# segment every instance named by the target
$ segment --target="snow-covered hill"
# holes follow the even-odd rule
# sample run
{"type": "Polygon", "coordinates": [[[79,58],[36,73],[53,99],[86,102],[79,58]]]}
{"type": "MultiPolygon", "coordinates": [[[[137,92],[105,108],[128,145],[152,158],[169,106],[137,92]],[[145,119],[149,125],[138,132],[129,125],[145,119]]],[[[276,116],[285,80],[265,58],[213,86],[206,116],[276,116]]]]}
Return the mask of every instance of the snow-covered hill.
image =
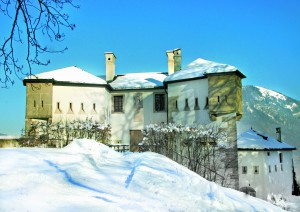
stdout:
{"type": "Polygon", "coordinates": [[[88,140],[76,140],[64,149],[19,148],[9,149],[0,149],[0,211],[280,211],[281,209],[264,201],[244,194],[234,190],[220,187],[213,183],[209,182],[182,166],[161,155],[153,153],[142,153],[120,154],[102,144],[88,140]]]}
{"type": "Polygon", "coordinates": [[[243,117],[238,124],[238,129],[239,133],[243,132],[251,128],[251,125],[254,130],[260,131],[273,137],[276,138],[276,134],[275,127],[281,127],[282,135],[282,140],[287,143],[296,147],[297,149],[294,153],[294,160],[297,176],[298,181],[300,182],[300,101],[294,99],[275,91],[269,90],[265,88],[257,86],[243,86],[243,117]]]}

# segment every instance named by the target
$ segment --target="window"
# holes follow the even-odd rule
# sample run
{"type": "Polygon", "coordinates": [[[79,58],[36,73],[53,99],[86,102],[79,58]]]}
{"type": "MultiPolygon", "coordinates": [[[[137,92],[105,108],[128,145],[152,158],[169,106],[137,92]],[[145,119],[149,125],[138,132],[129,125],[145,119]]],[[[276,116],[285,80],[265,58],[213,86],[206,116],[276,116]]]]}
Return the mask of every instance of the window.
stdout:
{"type": "Polygon", "coordinates": [[[57,102],[56,104],[56,108],[55,113],[60,114],[62,113],[60,106],[60,102],[57,102]]]}
{"type": "Polygon", "coordinates": [[[34,108],[36,108],[36,101],[35,99],[33,104],[34,108]]]}
{"type": "Polygon", "coordinates": [[[184,110],[189,110],[189,108],[188,99],[185,99],[185,106],[184,110]]]}
{"type": "Polygon", "coordinates": [[[201,109],[199,107],[199,105],[198,98],[195,98],[195,105],[194,109],[197,110],[201,109]]]}
{"type": "Polygon", "coordinates": [[[165,94],[155,94],[155,100],[154,105],[155,103],[154,107],[155,105],[155,111],[165,111],[165,94]]]}
{"type": "Polygon", "coordinates": [[[283,164],[281,164],[281,171],[283,171],[283,164]]]}
{"type": "Polygon", "coordinates": [[[44,103],[42,99],[41,104],[42,109],[44,107],[44,103]]]}
{"type": "Polygon", "coordinates": [[[204,109],[208,109],[209,105],[209,99],[210,98],[206,97],[206,104],[204,108],[204,109]]]}
{"type": "Polygon", "coordinates": [[[270,152],[267,152],[267,155],[270,156],[270,152]]]}
{"type": "Polygon", "coordinates": [[[60,102],[56,102],[56,106],[55,113],[57,114],[61,114],[62,112],[62,111],[60,107],[60,102]]]}
{"type": "Polygon", "coordinates": [[[269,169],[269,173],[271,173],[271,165],[268,166],[269,169]]]}
{"type": "Polygon", "coordinates": [[[254,166],[254,174],[259,174],[259,166],[254,166]]]}
{"type": "Polygon", "coordinates": [[[175,107],[177,111],[178,109],[178,101],[176,99],[175,103],[175,107]]]}
{"type": "Polygon", "coordinates": [[[85,104],[81,103],[81,111],[84,111],[84,105],[85,104]]]}
{"type": "Polygon", "coordinates": [[[273,166],[275,167],[275,172],[277,172],[277,165],[273,166]]]}
{"type": "Polygon", "coordinates": [[[279,153],[279,162],[282,163],[282,153],[279,153]]]}
{"type": "Polygon", "coordinates": [[[242,174],[247,174],[247,166],[242,166],[242,174]]]}
{"type": "Polygon", "coordinates": [[[114,96],[114,101],[113,99],[114,107],[114,112],[123,112],[123,96],[114,96]]]}
{"type": "Polygon", "coordinates": [[[67,114],[73,114],[73,109],[71,101],[69,104],[69,108],[67,112],[67,114]]]}
{"type": "Polygon", "coordinates": [[[97,104],[93,103],[93,110],[96,111],[96,105],[97,104]]]}

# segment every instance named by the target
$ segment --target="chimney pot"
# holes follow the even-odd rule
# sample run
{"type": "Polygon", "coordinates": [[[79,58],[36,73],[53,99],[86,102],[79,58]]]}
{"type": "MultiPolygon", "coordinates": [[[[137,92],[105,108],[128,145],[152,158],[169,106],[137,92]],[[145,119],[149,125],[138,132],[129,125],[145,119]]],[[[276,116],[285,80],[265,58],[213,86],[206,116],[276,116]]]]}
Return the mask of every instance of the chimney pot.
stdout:
{"type": "Polygon", "coordinates": [[[277,140],[280,142],[282,142],[281,137],[281,127],[277,127],[276,130],[277,140]]]}
{"type": "Polygon", "coordinates": [[[167,57],[168,55],[168,74],[170,75],[177,71],[180,71],[181,69],[181,50],[180,48],[176,48],[178,49],[170,50],[166,51],[167,57]]]}
{"type": "Polygon", "coordinates": [[[173,50],[174,56],[174,71],[176,72],[181,70],[181,58],[182,60],[181,54],[181,50],[182,49],[178,48],[173,50]]]}

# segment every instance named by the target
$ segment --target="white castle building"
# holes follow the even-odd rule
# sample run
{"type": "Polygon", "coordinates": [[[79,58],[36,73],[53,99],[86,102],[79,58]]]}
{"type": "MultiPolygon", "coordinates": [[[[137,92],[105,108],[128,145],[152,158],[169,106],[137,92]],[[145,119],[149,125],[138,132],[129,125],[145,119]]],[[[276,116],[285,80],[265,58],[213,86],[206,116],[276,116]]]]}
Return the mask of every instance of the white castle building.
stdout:
{"type": "MultiPolygon", "coordinates": [[[[237,136],[236,123],[242,116],[242,80],[246,76],[233,66],[200,59],[193,61],[185,67],[181,68],[181,49],[175,49],[167,52],[168,69],[165,73],[150,72],[115,75],[115,66],[116,56],[110,52],[105,53],[106,71],[106,78],[102,79],[74,66],[29,76],[24,79],[23,83],[26,87],[26,130],[32,122],[41,121],[49,122],[58,121],[83,120],[88,118],[103,123],[111,124],[111,144],[130,144],[130,151],[136,151],[142,138],[141,130],[148,124],[166,122],[164,123],[174,122],[182,124],[207,124],[217,121],[222,122],[227,134],[227,141],[231,143],[234,148],[228,152],[228,158],[237,158],[237,136]]],[[[237,161],[233,166],[232,180],[237,182],[233,187],[238,188],[238,166],[237,161]]]]}

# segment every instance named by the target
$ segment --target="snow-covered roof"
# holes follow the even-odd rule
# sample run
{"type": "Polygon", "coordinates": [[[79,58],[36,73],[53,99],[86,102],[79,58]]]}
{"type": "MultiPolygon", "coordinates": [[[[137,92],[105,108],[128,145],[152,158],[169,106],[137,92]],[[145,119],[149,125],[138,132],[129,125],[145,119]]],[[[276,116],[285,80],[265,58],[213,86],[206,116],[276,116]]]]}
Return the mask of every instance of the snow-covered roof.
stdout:
{"type": "Polygon", "coordinates": [[[194,61],[181,70],[176,72],[165,79],[165,82],[178,81],[196,78],[203,77],[208,74],[224,73],[237,72],[243,76],[241,77],[245,77],[237,68],[231,65],[223,64],[198,58],[194,61]]]}
{"type": "Polygon", "coordinates": [[[152,72],[146,72],[142,73],[131,73],[123,75],[118,75],[114,81],[110,83],[111,87],[114,89],[144,89],[155,88],[163,86],[163,82],[166,77],[166,75],[162,73],[152,72]]]}
{"type": "Polygon", "coordinates": [[[0,140],[6,140],[13,139],[11,140],[18,139],[21,137],[19,136],[13,135],[9,135],[1,134],[0,132],[0,140]]]}
{"type": "Polygon", "coordinates": [[[271,137],[255,131],[251,129],[241,134],[238,138],[238,149],[241,150],[293,150],[297,149],[295,147],[290,145],[283,142],[279,142],[279,141],[271,137]]]}
{"type": "Polygon", "coordinates": [[[72,67],[68,67],[51,71],[29,76],[24,79],[25,80],[53,80],[57,82],[75,83],[84,84],[90,84],[103,85],[107,84],[106,81],[75,66],[70,66],[72,67]]]}

